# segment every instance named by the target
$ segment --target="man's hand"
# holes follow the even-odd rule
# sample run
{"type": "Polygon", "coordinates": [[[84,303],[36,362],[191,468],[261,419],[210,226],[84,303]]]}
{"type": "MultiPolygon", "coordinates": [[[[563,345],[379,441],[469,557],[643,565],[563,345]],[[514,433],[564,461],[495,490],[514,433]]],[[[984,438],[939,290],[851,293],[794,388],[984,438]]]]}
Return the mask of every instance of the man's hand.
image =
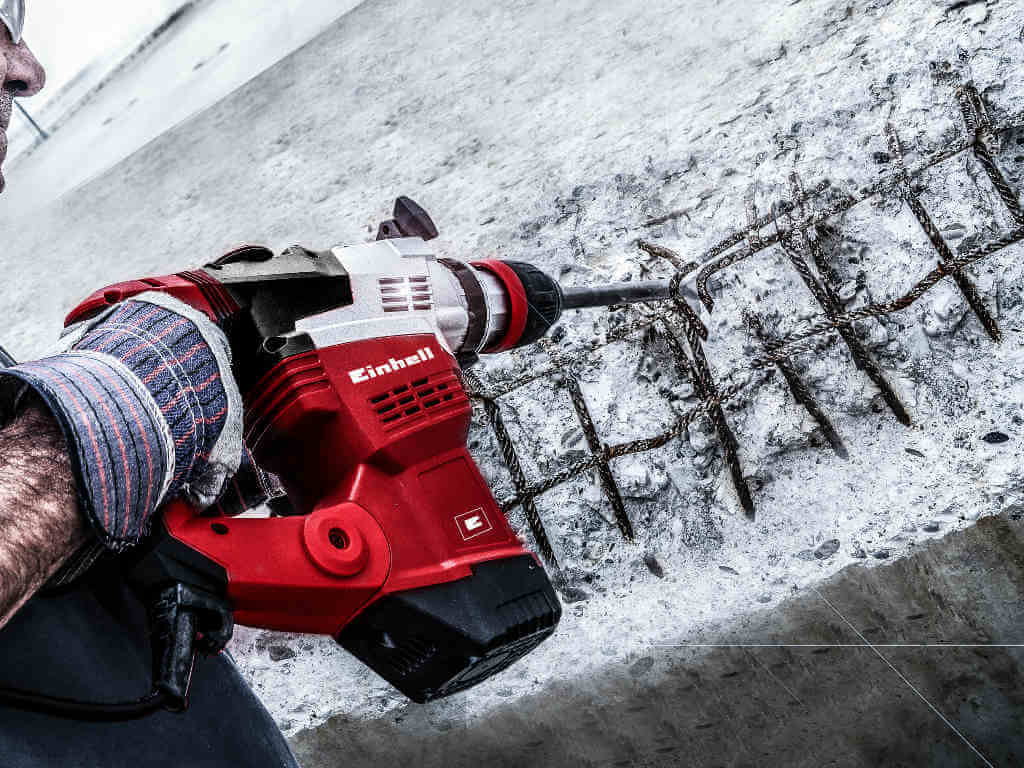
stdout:
{"type": "Polygon", "coordinates": [[[176,299],[158,294],[144,294],[71,329],[62,339],[60,353],[0,370],[0,411],[6,412],[6,426],[0,434],[0,625],[53,576],[62,584],[88,567],[104,548],[119,552],[138,543],[147,534],[157,510],[169,499],[184,496],[201,509],[216,501],[227,479],[238,470],[242,457],[241,398],[231,373],[230,354],[224,333],[203,314],[176,299]]]}
{"type": "Polygon", "coordinates": [[[66,441],[80,509],[98,542],[110,550],[121,551],[138,543],[147,534],[155,512],[165,502],[183,495],[201,509],[217,500],[226,479],[238,470],[242,456],[241,397],[231,373],[229,345],[222,331],[199,311],[169,296],[152,293],[127,301],[76,327],[62,338],[63,352],[35,361],[25,362],[0,372],[2,390],[35,391],[53,414],[66,441]]]}
{"type": "Polygon", "coordinates": [[[54,418],[37,398],[29,398],[18,415],[0,431],[0,628],[30,598],[87,539],[87,525],[77,506],[74,478],[64,438],[54,418]]]}
{"type": "Polygon", "coordinates": [[[273,477],[258,470],[242,443],[241,397],[231,373],[230,353],[224,333],[203,314],[175,299],[160,294],[144,294],[79,325],[63,338],[59,354],[0,370],[0,410],[15,415],[0,433],[0,626],[56,572],[55,583],[65,583],[89,566],[104,548],[119,552],[138,543],[147,533],[156,512],[165,501],[184,495],[201,510],[217,501],[218,514],[236,514],[283,492],[273,477]]]}

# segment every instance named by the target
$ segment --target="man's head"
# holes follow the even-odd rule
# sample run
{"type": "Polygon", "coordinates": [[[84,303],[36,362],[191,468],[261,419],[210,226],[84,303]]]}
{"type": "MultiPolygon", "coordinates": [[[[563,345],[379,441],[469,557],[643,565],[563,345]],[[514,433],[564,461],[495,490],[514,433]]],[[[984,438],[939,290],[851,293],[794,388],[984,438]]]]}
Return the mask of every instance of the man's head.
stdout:
{"type": "MultiPolygon", "coordinates": [[[[34,95],[41,90],[45,82],[45,71],[21,38],[25,13],[24,0],[0,0],[0,67],[0,167],[6,157],[7,149],[6,131],[9,126],[14,98],[34,95]]],[[[0,191],[4,189],[5,181],[0,171],[0,191]]]]}

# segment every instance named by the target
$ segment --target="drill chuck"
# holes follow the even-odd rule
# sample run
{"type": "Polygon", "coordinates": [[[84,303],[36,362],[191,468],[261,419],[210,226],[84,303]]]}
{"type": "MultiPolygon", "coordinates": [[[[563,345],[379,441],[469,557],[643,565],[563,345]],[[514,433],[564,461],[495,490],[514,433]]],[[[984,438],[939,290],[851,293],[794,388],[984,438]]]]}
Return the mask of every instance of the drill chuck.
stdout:
{"type": "Polygon", "coordinates": [[[485,353],[499,352],[533,343],[542,337],[559,320],[562,310],[562,290],[555,280],[531,264],[515,261],[486,260],[474,262],[472,266],[498,280],[503,289],[505,326],[501,333],[491,335],[487,345],[481,351],[485,353]]]}
{"type": "Polygon", "coordinates": [[[645,281],[621,282],[593,287],[562,287],[556,280],[529,263],[515,261],[485,260],[472,263],[484,296],[487,311],[477,313],[480,323],[488,322],[487,332],[467,333],[467,337],[486,338],[473,352],[491,353],[504,351],[536,342],[558,322],[564,310],[658,301],[669,299],[671,294],[669,281],[645,281]]]}

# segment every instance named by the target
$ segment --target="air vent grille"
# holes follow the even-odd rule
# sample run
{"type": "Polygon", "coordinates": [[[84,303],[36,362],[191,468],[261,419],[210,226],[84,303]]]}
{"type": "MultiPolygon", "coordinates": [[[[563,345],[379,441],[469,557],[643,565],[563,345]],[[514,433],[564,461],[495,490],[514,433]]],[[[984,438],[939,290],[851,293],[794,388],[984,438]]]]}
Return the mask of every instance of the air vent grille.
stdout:
{"type": "Polygon", "coordinates": [[[385,277],[379,278],[378,282],[382,308],[386,312],[403,312],[417,310],[432,310],[432,290],[428,276],[411,276],[409,277],[385,277]]]}
{"type": "Polygon", "coordinates": [[[468,403],[468,399],[457,377],[452,372],[422,377],[391,389],[386,390],[370,398],[369,402],[376,412],[381,423],[389,430],[399,427],[412,420],[422,417],[427,411],[449,406],[460,406],[468,403]]]}

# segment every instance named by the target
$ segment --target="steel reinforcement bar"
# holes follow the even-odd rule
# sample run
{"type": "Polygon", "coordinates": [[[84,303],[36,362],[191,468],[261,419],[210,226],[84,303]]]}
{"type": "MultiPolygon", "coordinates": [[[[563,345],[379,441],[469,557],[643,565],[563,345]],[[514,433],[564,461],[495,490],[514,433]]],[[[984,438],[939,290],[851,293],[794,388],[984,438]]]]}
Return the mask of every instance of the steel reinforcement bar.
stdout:
{"type": "MultiPolygon", "coordinates": [[[[612,469],[613,459],[654,450],[683,435],[698,417],[706,417],[712,425],[744,513],[751,520],[755,513],[754,502],[742,471],[737,441],[727,421],[722,405],[748,387],[759,383],[768,369],[778,367],[797,403],[807,410],[834,451],[844,459],[848,453],[840,437],[792,365],[791,357],[813,349],[822,335],[837,332],[851,354],[852,362],[874,382],[897,420],[909,425],[911,416],[858,336],[854,324],[860,320],[883,317],[907,309],[946,277],[952,277],[992,341],[998,342],[1002,335],[965,269],[1002,250],[1024,241],[1024,217],[1019,198],[994,159],[1002,133],[1024,128],[1024,112],[997,124],[990,119],[986,104],[972,83],[959,87],[955,94],[968,135],[933,152],[912,168],[906,168],[896,129],[886,126],[894,171],[853,195],[838,194],[815,210],[815,205],[832,186],[825,180],[806,193],[798,176],[790,175],[791,200],[778,202],[768,214],[758,215],[751,198],[746,203],[747,227],[726,237],[706,251],[696,263],[686,263],[673,250],[639,239],[640,249],[669,263],[673,269],[671,302],[660,308],[634,307],[631,321],[569,354],[543,342],[550,361],[514,379],[500,383],[485,382],[479,373],[466,372],[468,394],[481,403],[515,487],[515,495],[500,501],[505,513],[521,505],[542,557],[557,568],[556,556],[535,503],[537,497],[568,481],[596,470],[599,483],[612,507],[617,527],[628,540],[634,532],[612,469]],[[762,321],[749,310],[744,311],[745,323],[764,351],[724,377],[718,386],[702,346],[709,332],[681,293],[682,279],[700,265],[696,283],[698,296],[710,313],[715,306],[707,282],[715,274],[778,244],[822,311],[821,317],[786,337],[776,338],[765,331],[762,321]],[[825,256],[820,246],[821,227],[834,217],[875,196],[896,195],[908,205],[938,255],[938,264],[900,297],[846,312],[829,280],[825,256]],[[658,435],[613,445],[601,441],[573,366],[602,348],[648,329],[667,343],[677,371],[688,380],[700,401],[658,435]],[[969,150],[974,153],[1015,226],[998,238],[959,255],[953,255],[912,186],[912,180],[926,171],[969,150]],[[498,406],[498,399],[538,379],[551,379],[554,386],[566,388],[584,433],[591,454],[540,480],[529,483],[498,406]],[[681,327],[689,349],[689,355],[674,330],[681,327]],[[764,235],[761,230],[774,223],[774,230],[764,235]],[[808,262],[808,255],[818,271],[816,275],[808,262]]],[[[675,218],[672,212],[643,223],[652,226],[675,218]]]]}

